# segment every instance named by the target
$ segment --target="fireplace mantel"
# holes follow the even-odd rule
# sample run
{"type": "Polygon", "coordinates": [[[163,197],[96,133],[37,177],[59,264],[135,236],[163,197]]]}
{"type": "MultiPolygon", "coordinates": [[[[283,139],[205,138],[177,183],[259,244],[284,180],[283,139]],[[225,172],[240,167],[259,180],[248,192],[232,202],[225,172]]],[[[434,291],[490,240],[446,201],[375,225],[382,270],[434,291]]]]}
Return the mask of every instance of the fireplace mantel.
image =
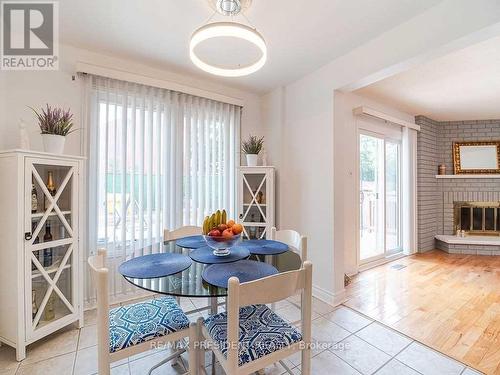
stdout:
{"type": "Polygon", "coordinates": [[[463,174],[459,175],[436,175],[435,178],[438,179],[491,179],[493,178],[500,179],[500,174],[463,174]]]}

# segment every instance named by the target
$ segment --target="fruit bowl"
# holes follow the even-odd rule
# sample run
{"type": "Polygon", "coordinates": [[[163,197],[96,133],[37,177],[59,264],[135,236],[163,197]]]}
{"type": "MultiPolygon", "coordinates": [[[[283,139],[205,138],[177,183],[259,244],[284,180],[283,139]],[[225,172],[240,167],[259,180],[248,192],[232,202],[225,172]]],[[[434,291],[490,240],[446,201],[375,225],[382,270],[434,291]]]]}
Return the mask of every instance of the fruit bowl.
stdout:
{"type": "Polygon", "coordinates": [[[214,249],[213,254],[217,256],[225,256],[230,254],[230,248],[234,246],[239,242],[241,238],[241,234],[237,234],[230,237],[226,236],[213,236],[205,235],[203,236],[208,246],[214,249]]]}

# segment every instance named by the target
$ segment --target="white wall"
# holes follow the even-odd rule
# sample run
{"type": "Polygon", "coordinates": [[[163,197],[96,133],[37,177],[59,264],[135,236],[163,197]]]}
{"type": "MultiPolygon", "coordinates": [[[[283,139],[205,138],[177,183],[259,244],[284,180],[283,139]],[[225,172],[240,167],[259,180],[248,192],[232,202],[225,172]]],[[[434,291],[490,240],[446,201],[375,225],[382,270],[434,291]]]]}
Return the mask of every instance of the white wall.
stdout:
{"type": "MultiPolygon", "coordinates": [[[[126,60],[65,45],[60,46],[60,69],[56,71],[0,71],[0,127],[1,131],[0,144],[1,149],[15,148],[18,143],[18,124],[21,118],[26,122],[30,135],[33,150],[42,150],[42,144],[34,116],[28,106],[39,108],[47,103],[54,106],[70,107],[74,115],[76,127],[81,127],[81,93],[79,80],[72,81],[71,77],[76,74],[76,62],[84,62],[134,73],[154,78],[170,81],[236,98],[242,99],[245,103],[242,118],[242,137],[246,137],[249,133],[261,135],[266,131],[262,127],[260,101],[259,96],[254,94],[235,89],[209,81],[206,81],[148,66],[136,61],[126,60]]],[[[79,131],[68,136],[65,152],[69,154],[80,154],[80,138],[85,132],[79,131]]]]}
{"type": "MultiPolygon", "coordinates": [[[[341,299],[343,292],[344,259],[347,246],[351,246],[352,236],[339,229],[346,217],[346,210],[352,210],[344,201],[344,190],[351,184],[349,170],[345,165],[353,165],[352,152],[346,153],[342,151],[355,149],[354,143],[343,142],[344,129],[334,121],[334,90],[346,87],[357,88],[414,66],[419,63],[455,50],[500,33],[500,2],[493,0],[470,1],[466,0],[446,0],[387,32],[297,81],[278,90],[284,92],[284,108],[277,108],[283,115],[266,114],[267,119],[283,118],[282,130],[277,126],[282,135],[283,142],[280,165],[281,182],[279,191],[280,201],[279,219],[281,228],[294,228],[309,236],[309,252],[314,265],[314,283],[316,295],[327,300],[341,299]],[[342,148],[336,149],[337,144],[341,144],[342,148]]],[[[275,132],[274,123],[265,125],[270,132],[275,132]]],[[[272,100],[273,95],[268,95],[262,100],[272,100]]]]}
{"type": "MultiPolygon", "coordinates": [[[[339,217],[335,222],[335,234],[344,251],[344,272],[350,275],[357,273],[358,269],[357,260],[357,239],[359,231],[357,219],[357,214],[359,206],[359,198],[358,189],[359,183],[357,175],[358,166],[357,129],[357,120],[359,116],[353,115],[352,109],[361,106],[367,106],[405,121],[414,122],[414,116],[400,111],[367,98],[352,93],[336,91],[334,98],[334,123],[335,177],[340,176],[335,181],[335,211],[339,213],[339,217]]],[[[377,120],[364,119],[368,122],[373,121],[377,124],[377,120]]]]}
{"type": "MultiPolygon", "coordinates": [[[[284,91],[280,89],[271,92],[265,95],[261,99],[261,109],[262,123],[267,126],[264,126],[266,139],[264,148],[267,155],[268,163],[275,166],[275,191],[279,193],[281,181],[282,154],[283,150],[286,146],[283,140],[284,108],[284,91]]],[[[280,210],[281,194],[277,193],[275,198],[275,226],[280,227],[280,219],[278,214],[280,210]]]]}

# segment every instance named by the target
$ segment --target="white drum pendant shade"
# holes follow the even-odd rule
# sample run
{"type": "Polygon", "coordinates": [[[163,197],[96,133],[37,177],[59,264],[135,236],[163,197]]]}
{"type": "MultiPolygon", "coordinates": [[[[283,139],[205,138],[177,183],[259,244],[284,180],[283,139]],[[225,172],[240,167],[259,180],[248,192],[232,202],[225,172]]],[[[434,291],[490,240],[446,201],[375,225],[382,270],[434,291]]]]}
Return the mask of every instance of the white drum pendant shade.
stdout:
{"type": "Polygon", "coordinates": [[[190,57],[192,61],[196,66],[204,71],[215,75],[227,77],[237,77],[251,74],[261,69],[267,59],[267,49],[265,41],[261,35],[254,29],[242,24],[233,22],[216,22],[202,26],[194,32],[191,38],[189,49],[190,49],[190,57]],[[232,69],[219,67],[209,64],[198,57],[194,51],[196,46],[200,43],[208,39],[218,37],[231,37],[243,39],[255,45],[261,52],[261,56],[258,61],[249,65],[232,69]]]}

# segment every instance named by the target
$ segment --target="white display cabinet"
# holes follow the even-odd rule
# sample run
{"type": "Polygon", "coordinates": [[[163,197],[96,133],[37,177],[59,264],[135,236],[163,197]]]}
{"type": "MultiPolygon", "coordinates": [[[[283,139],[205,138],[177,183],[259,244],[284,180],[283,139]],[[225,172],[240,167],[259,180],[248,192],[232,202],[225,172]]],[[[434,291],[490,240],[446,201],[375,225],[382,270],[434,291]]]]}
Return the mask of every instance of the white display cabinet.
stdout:
{"type": "Polygon", "coordinates": [[[82,199],[81,182],[83,158],[28,151],[15,150],[0,152],[0,206],[4,213],[0,217],[0,342],[15,347],[17,360],[25,359],[26,346],[76,321],[80,328],[83,324],[82,281],[83,277],[81,268],[80,233],[82,199]]]}
{"type": "Polygon", "coordinates": [[[245,239],[264,239],[271,233],[271,229],[274,225],[275,195],[274,187],[275,169],[271,166],[262,166],[258,167],[239,167],[238,172],[238,185],[237,216],[244,227],[243,235],[245,239]]]}

